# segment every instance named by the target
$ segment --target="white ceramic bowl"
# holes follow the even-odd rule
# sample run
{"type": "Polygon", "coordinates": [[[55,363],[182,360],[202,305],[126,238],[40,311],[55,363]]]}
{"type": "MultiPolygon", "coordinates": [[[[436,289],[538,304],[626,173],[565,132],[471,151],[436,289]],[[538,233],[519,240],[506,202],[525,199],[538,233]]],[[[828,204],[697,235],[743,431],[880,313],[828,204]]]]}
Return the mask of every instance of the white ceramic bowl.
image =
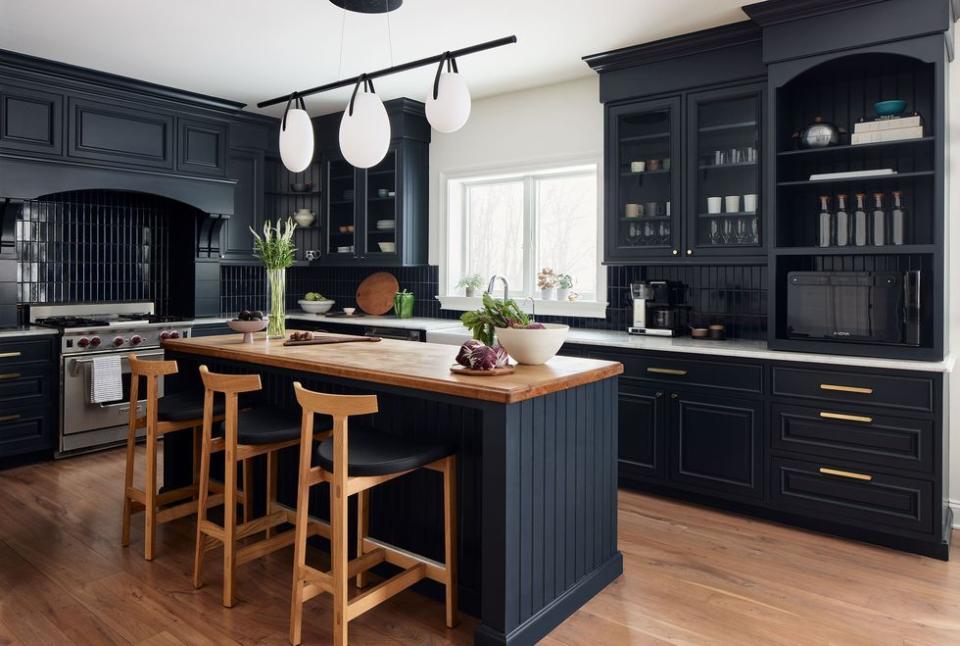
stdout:
{"type": "Polygon", "coordinates": [[[543,329],[495,328],[496,337],[512,358],[521,364],[534,365],[544,364],[558,352],[567,337],[569,326],[561,324],[554,324],[547,323],[543,329]]]}
{"type": "Polygon", "coordinates": [[[298,303],[305,313],[322,314],[328,312],[334,304],[335,300],[321,300],[315,301],[299,300],[298,303]]]}
{"type": "Polygon", "coordinates": [[[379,242],[378,245],[381,251],[385,253],[394,253],[396,250],[396,246],[394,242],[379,242]]]}
{"type": "Polygon", "coordinates": [[[376,226],[378,230],[393,230],[395,227],[395,221],[391,219],[385,220],[376,220],[376,226]]]}

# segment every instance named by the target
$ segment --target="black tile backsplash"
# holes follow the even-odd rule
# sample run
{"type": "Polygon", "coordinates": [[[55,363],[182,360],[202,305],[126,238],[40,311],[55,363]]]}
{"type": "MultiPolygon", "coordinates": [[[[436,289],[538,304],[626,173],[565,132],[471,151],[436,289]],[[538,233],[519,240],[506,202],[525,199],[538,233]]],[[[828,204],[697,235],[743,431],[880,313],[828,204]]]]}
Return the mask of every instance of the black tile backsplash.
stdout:
{"type": "MultiPolygon", "coordinates": [[[[676,266],[662,265],[607,267],[609,305],[606,319],[545,316],[537,316],[540,321],[565,323],[578,328],[625,329],[633,319],[629,285],[633,281],[663,279],[680,281],[687,285],[687,298],[693,322],[725,324],[729,338],[763,339],[766,335],[767,289],[767,265],[676,266]]],[[[335,309],[354,306],[357,285],[367,276],[377,271],[388,271],[397,276],[399,285],[415,293],[415,316],[459,319],[461,312],[441,310],[435,297],[439,288],[438,266],[408,268],[342,268],[294,267],[287,271],[287,310],[300,309],[296,301],[312,290],[336,301],[335,309]]],[[[259,267],[234,267],[222,267],[222,314],[230,315],[243,308],[266,308],[265,272],[259,267]]]]}
{"type": "Polygon", "coordinates": [[[175,223],[183,223],[192,230],[197,211],[191,207],[160,197],[138,193],[90,190],[57,194],[21,203],[16,226],[18,260],[18,304],[43,303],[49,304],[108,301],[154,301],[159,314],[167,313],[170,303],[171,239],[175,223]]]}

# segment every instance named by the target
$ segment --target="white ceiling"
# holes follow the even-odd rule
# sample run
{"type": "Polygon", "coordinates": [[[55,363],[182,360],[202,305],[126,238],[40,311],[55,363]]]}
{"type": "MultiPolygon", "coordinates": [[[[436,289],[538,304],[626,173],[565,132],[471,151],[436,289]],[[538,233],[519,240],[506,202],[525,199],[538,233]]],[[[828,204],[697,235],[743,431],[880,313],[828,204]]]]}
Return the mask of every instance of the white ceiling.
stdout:
{"type": "MultiPolygon", "coordinates": [[[[7,49],[246,103],[254,111],[256,102],[391,64],[386,16],[346,13],[324,0],[0,0],[0,48],[7,49]],[[344,35],[341,67],[341,27],[344,35]]],[[[406,0],[400,9],[388,15],[394,64],[408,61],[516,33],[519,43],[466,57],[458,61],[476,98],[591,75],[581,56],[746,19],[739,7],[756,0],[406,0]]],[[[435,70],[425,68],[378,80],[375,87],[384,99],[402,96],[423,100],[435,70]]],[[[307,98],[310,114],[323,114],[343,109],[349,89],[307,98]]],[[[264,111],[278,115],[282,106],[264,111]]]]}

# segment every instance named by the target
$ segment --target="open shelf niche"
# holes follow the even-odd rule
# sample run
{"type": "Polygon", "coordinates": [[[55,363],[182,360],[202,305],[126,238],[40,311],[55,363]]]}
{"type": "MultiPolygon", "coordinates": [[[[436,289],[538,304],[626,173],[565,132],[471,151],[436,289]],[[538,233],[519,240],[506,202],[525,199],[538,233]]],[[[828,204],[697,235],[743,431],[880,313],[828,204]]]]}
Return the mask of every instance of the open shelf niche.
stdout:
{"type": "Polygon", "coordinates": [[[306,170],[300,173],[293,173],[286,169],[279,157],[267,156],[265,162],[264,217],[273,221],[279,218],[284,220],[300,209],[306,208],[314,213],[315,219],[311,226],[303,227],[299,225],[295,233],[296,255],[297,264],[307,264],[306,250],[321,250],[321,191],[322,185],[321,164],[319,160],[314,160],[306,170]],[[291,184],[311,184],[310,189],[302,192],[292,191],[291,184]]]}

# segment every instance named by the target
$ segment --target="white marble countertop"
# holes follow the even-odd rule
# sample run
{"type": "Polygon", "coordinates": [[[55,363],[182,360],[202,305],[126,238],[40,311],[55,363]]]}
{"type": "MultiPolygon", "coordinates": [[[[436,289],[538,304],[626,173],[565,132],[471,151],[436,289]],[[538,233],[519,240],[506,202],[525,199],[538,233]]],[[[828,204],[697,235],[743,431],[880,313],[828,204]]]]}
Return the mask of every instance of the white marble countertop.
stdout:
{"type": "Polygon", "coordinates": [[[0,338],[12,338],[28,336],[55,335],[58,334],[58,330],[48,327],[42,326],[31,325],[19,327],[0,328],[0,338]]]}
{"type": "MultiPolygon", "coordinates": [[[[631,335],[624,331],[585,329],[571,328],[567,339],[569,343],[628,349],[749,358],[794,362],[824,363],[847,366],[932,372],[951,372],[955,362],[953,355],[949,355],[942,361],[920,361],[806,353],[768,350],[765,340],[732,340],[720,341],[698,340],[688,337],[664,337],[631,335]]],[[[427,341],[435,343],[459,344],[471,337],[466,327],[456,325],[427,331],[427,341]]]]}

